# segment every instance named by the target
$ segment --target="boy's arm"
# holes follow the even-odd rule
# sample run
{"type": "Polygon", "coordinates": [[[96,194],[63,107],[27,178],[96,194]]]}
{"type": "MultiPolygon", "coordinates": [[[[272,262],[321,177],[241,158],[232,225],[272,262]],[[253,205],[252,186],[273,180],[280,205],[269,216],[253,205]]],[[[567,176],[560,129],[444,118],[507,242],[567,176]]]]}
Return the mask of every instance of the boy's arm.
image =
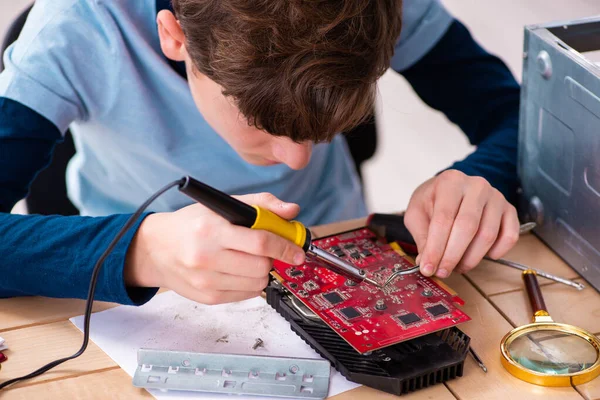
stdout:
{"type": "MultiPolygon", "coordinates": [[[[57,127],[44,117],[18,102],[0,96],[0,253],[2,257],[0,264],[0,297],[35,295],[51,297],[86,298],[93,265],[130,216],[126,215],[93,218],[89,217],[27,216],[8,214],[15,203],[26,195],[29,185],[37,173],[49,163],[54,146],[62,137],[57,127]]],[[[97,284],[96,299],[127,304],[141,304],[147,301],[156,293],[156,289],[126,288],[123,273],[128,248],[142,218],[119,243],[103,265],[97,284]]]]}
{"type": "MultiPolygon", "coordinates": [[[[0,75],[0,256],[0,297],[27,295],[79,298],[86,297],[93,267],[99,257],[130,216],[124,215],[93,218],[50,216],[25,216],[8,214],[17,200],[24,198],[35,175],[49,163],[55,145],[73,122],[90,118],[86,100],[102,101],[105,94],[102,85],[92,85],[103,80],[103,69],[107,66],[97,54],[109,54],[110,45],[97,19],[98,11],[94,2],[57,1],[35,2],[17,41],[3,53],[5,69],[0,75]]],[[[96,299],[128,304],[140,304],[148,300],[157,290],[126,289],[123,276],[126,252],[138,226],[136,224],[118,244],[103,266],[98,282],[96,299]]]]}
{"type": "MultiPolygon", "coordinates": [[[[437,30],[448,26],[437,42],[418,60],[403,59],[402,48],[413,45],[418,42],[409,37],[412,32],[408,32],[408,39],[397,48],[397,52],[391,66],[406,78],[420,98],[431,107],[441,111],[464,131],[471,144],[478,146],[476,150],[463,160],[453,164],[450,168],[459,170],[468,175],[484,177],[512,203],[516,203],[516,192],[519,184],[517,175],[518,123],[520,88],[507,66],[498,58],[490,54],[477,44],[466,28],[459,21],[445,17],[437,30]]],[[[430,27],[429,31],[435,31],[435,27],[430,27]]]]}
{"type": "MultiPolygon", "coordinates": [[[[3,213],[0,216],[0,252],[2,259],[0,266],[0,297],[27,296],[38,296],[64,298],[86,298],[94,265],[116,234],[126,222],[130,215],[116,215],[105,217],[77,217],[25,215],[15,215],[3,213]]],[[[156,292],[157,288],[134,288],[125,286],[124,269],[127,251],[142,218],[121,240],[103,264],[97,283],[95,299],[129,305],[140,305],[148,301],[156,292]]]]}

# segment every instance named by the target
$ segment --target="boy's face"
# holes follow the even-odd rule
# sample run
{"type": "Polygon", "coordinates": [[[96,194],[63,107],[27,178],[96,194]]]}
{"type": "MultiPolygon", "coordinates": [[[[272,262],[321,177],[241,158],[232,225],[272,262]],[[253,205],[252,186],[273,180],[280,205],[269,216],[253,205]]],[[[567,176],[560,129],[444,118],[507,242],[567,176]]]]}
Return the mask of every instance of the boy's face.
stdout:
{"type": "Polygon", "coordinates": [[[299,144],[286,137],[277,137],[249,125],[246,119],[239,111],[230,98],[223,96],[221,86],[205,76],[192,69],[191,62],[186,61],[189,86],[196,105],[206,120],[213,128],[245,161],[255,165],[271,165],[283,163],[293,169],[302,169],[308,164],[312,150],[312,143],[308,142],[299,144]]]}
{"type": "Polygon", "coordinates": [[[296,143],[286,137],[277,137],[249,125],[247,121],[230,99],[223,95],[221,86],[193,68],[185,47],[183,33],[173,14],[168,11],[161,11],[157,18],[161,47],[165,56],[176,61],[185,61],[189,86],[194,100],[197,107],[205,119],[220,136],[248,163],[265,166],[283,163],[293,169],[302,169],[309,163],[312,151],[312,142],[296,143]]]}

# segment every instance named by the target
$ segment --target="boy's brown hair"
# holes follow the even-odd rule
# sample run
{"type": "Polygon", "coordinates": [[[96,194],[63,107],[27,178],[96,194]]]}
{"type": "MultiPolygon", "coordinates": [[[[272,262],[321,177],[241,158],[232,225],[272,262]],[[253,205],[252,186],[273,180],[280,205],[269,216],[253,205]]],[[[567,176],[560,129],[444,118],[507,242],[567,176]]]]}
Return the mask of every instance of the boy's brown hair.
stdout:
{"type": "Polygon", "coordinates": [[[230,96],[250,124],[278,136],[286,136],[297,142],[308,140],[318,142],[331,140],[335,134],[353,128],[372,114],[377,80],[388,68],[401,28],[401,0],[173,0],[175,14],[185,34],[187,50],[196,69],[223,87],[225,96],[230,96]]]}

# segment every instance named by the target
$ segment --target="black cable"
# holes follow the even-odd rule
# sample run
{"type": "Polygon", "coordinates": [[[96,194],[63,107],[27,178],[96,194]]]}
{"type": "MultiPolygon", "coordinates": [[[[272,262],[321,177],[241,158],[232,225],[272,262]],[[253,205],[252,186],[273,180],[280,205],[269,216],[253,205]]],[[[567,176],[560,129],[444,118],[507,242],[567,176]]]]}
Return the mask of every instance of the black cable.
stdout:
{"type": "Polygon", "coordinates": [[[84,339],[81,347],[74,355],[53,361],[43,366],[27,375],[11,379],[0,384],[0,390],[14,383],[36,377],[67,361],[78,357],[83,354],[87,347],[89,340],[89,328],[91,317],[94,296],[99,273],[104,261],[112,251],[118,242],[132,226],[144,211],[154,200],[173,187],[182,185],[186,179],[180,179],[169,184],[158,191],[139,207],[135,213],[131,216],[100,257],[96,263],[93,270],[88,293],[84,321],[84,339]]]}

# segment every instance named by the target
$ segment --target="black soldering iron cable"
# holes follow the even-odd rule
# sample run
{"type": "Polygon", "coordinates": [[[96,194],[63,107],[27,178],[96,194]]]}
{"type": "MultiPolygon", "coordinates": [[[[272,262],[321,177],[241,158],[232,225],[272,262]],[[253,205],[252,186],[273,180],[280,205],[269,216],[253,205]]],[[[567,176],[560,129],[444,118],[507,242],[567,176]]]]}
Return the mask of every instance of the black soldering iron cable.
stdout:
{"type": "Polygon", "coordinates": [[[84,321],[84,328],[83,332],[84,336],[83,342],[81,347],[74,355],[53,361],[26,375],[8,380],[0,384],[0,390],[18,382],[36,377],[65,362],[76,358],[83,354],[86,349],[89,342],[89,329],[96,286],[100,270],[105,260],[110,254],[119,241],[134,224],[149,205],[165,192],[174,187],[183,185],[186,179],[180,179],[165,186],[149,198],[146,202],[142,204],[121,229],[95,264],[93,270],[87,297],[84,321]]]}

